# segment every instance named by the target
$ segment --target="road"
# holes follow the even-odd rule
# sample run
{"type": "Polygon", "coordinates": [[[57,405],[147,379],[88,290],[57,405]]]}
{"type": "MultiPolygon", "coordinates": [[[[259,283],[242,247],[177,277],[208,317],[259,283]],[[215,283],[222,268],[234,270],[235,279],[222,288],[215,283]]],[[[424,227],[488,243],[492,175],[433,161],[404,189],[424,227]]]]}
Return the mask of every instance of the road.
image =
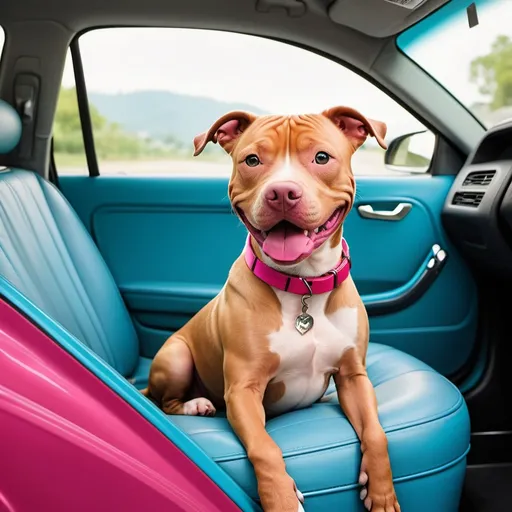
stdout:
{"type": "MultiPolygon", "coordinates": [[[[141,175],[145,176],[166,175],[190,177],[228,177],[231,172],[231,164],[229,158],[222,162],[214,162],[203,160],[199,157],[189,160],[159,160],[105,161],[99,161],[100,173],[104,175],[141,175]]],[[[395,172],[384,169],[383,152],[371,150],[364,150],[355,153],[352,162],[353,175],[389,175],[395,172]]],[[[60,175],[81,175],[88,174],[85,166],[62,166],[57,162],[58,171],[60,175]]]]}

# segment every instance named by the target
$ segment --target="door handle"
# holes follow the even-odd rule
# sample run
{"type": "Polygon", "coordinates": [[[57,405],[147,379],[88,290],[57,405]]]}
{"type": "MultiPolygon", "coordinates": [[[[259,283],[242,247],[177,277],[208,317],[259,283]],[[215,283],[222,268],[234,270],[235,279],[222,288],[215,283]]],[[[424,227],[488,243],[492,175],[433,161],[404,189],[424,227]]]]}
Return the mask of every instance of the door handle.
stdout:
{"type": "Polygon", "coordinates": [[[412,208],[412,203],[400,203],[392,210],[374,210],[371,205],[361,205],[358,207],[358,211],[361,217],[369,219],[385,220],[390,221],[398,221],[403,219],[409,212],[412,208]]]}

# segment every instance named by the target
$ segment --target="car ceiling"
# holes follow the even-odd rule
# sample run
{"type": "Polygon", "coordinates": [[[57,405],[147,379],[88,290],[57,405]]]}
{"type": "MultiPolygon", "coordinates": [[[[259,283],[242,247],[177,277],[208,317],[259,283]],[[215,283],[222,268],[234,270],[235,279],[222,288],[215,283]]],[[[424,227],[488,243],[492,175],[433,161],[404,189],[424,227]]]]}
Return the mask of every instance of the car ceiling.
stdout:
{"type": "Polygon", "coordinates": [[[57,22],[74,31],[79,31],[92,26],[111,25],[164,25],[188,21],[207,21],[211,23],[218,19],[235,18],[242,22],[255,24],[266,23],[271,18],[289,17],[295,21],[306,20],[311,24],[322,20],[361,32],[369,36],[380,38],[392,36],[405,29],[441,6],[449,0],[424,0],[414,9],[406,8],[398,4],[417,3],[418,0],[202,0],[184,0],[180,1],[154,0],[3,0],[0,18],[12,21],[45,20],[57,22]]]}
{"type": "MultiPolygon", "coordinates": [[[[284,41],[321,53],[344,64],[377,83],[417,113],[426,125],[433,127],[467,153],[482,133],[482,126],[423,71],[397,50],[393,36],[443,5],[448,0],[425,0],[415,9],[406,9],[393,3],[405,0],[123,0],[4,0],[0,9],[0,23],[7,35],[0,66],[0,97],[14,104],[14,80],[18,73],[33,73],[41,77],[43,85],[39,100],[33,153],[27,158],[14,154],[0,157],[0,163],[23,166],[44,174],[47,168],[54,115],[67,49],[74,35],[88,29],[117,26],[149,26],[211,29],[245,33],[284,41]],[[431,100],[425,109],[424,99],[427,95],[431,100]]],[[[220,64],[229,66],[229,47],[224,55],[212,56],[205,47],[205,58],[218,58],[220,64]]],[[[200,62],[191,65],[201,66],[200,62]]]]}
{"type": "Polygon", "coordinates": [[[3,0],[0,12],[0,23],[5,29],[8,36],[10,30],[17,35],[16,47],[20,45],[19,38],[25,38],[22,44],[27,52],[30,47],[49,44],[46,38],[57,39],[57,32],[66,33],[69,40],[77,33],[92,28],[115,26],[160,26],[224,30],[262,36],[289,42],[332,56],[366,74],[371,74],[372,66],[388,44],[392,42],[394,36],[449,1],[445,0],[424,0],[414,9],[407,9],[392,2],[419,1],[417,0],[166,0],[3,0]],[[28,33],[39,40],[26,40],[28,33]]]}

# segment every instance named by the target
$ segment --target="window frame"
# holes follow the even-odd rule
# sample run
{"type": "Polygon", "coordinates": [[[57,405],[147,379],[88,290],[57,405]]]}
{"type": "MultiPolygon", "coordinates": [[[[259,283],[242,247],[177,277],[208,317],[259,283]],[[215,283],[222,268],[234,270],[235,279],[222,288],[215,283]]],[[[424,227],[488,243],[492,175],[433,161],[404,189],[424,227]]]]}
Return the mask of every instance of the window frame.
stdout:
{"type": "Polygon", "coordinates": [[[95,146],[94,135],[91,118],[85,76],[79,47],[78,36],[71,41],[70,47],[77,99],[80,122],[84,144],[84,149],[89,175],[89,177],[97,177],[100,175],[98,161],[95,146]]]}
{"type": "MultiPolygon", "coordinates": [[[[284,44],[309,52],[329,60],[355,74],[378,89],[406,111],[435,136],[435,143],[429,166],[425,172],[412,174],[396,172],[397,176],[409,177],[420,176],[456,175],[465,160],[465,156],[447,140],[441,136],[435,127],[417,112],[413,111],[408,104],[387,88],[374,77],[363,71],[352,64],[321,50],[292,41],[277,37],[265,36],[232,30],[216,30],[227,33],[243,35],[265,39],[284,44]]],[[[153,28],[144,26],[119,26],[94,27],[85,29],[77,33],[72,39],[69,47],[71,55],[80,120],[89,177],[97,177],[101,175],[95,148],[94,134],[90,112],[85,75],[79,45],[79,40],[84,34],[96,30],[127,28],[153,28]]],[[[186,27],[187,30],[213,30],[197,27],[186,27]]],[[[171,30],[183,27],[152,27],[156,28],[167,28],[171,30]]],[[[395,46],[397,38],[401,34],[397,34],[394,39],[395,46]]],[[[58,167],[54,172],[58,177],[58,167]]],[[[53,144],[51,157],[53,160],[53,144]]]]}

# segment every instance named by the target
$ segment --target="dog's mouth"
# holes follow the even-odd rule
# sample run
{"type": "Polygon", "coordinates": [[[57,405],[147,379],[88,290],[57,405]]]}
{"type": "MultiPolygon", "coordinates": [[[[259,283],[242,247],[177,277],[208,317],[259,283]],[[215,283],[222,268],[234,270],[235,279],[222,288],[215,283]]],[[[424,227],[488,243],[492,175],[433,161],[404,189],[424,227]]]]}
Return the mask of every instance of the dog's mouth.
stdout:
{"type": "Polygon", "coordinates": [[[266,231],[258,230],[249,222],[241,209],[237,209],[240,216],[249,231],[260,246],[265,254],[278,264],[289,265],[297,263],[311,255],[313,251],[322,245],[337,229],[340,225],[343,219],[346,209],[346,205],[336,209],[328,219],[328,220],[321,225],[311,230],[304,229],[286,220],[282,220],[266,231]]]}

